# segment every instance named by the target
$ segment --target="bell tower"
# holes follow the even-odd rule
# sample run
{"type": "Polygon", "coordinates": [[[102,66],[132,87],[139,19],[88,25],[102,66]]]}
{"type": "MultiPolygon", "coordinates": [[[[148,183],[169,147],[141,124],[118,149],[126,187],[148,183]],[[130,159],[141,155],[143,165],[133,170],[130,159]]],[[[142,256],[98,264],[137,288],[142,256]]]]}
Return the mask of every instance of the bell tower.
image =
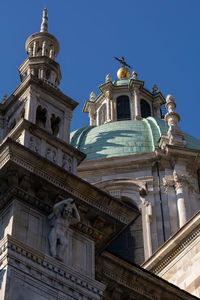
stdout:
{"type": "Polygon", "coordinates": [[[86,157],[69,143],[70,125],[73,112],[78,103],[63,93],[58,87],[61,77],[60,66],[55,60],[59,52],[59,44],[56,38],[48,32],[48,22],[47,9],[44,9],[40,32],[31,35],[26,42],[28,57],[19,69],[21,83],[13,93],[1,103],[0,116],[0,260],[0,300],[43,300],[68,299],[101,300],[105,288],[104,284],[95,279],[95,254],[102,252],[110,241],[123,230],[137,217],[137,213],[133,212],[128,207],[79,178],[76,174],[77,165],[86,157]]]}
{"type": "Polygon", "coordinates": [[[61,78],[60,66],[56,59],[60,48],[58,40],[53,35],[48,32],[48,18],[47,9],[44,8],[40,32],[35,33],[28,37],[25,46],[28,56],[24,63],[19,67],[19,71],[21,82],[18,87],[8,99],[4,99],[3,104],[5,111],[2,117],[1,140],[8,136],[40,155],[70,172],[76,173],[77,164],[81,162],[84,156],[70,145],[69,141],[70,133],[70,127],[73,111],[78,104],[77,102],[66,95],[58,88],[61,78]]]}
{"type": "Polygon", "coordinates": [[[48,31],[48,19],[47,10],[46,7],[43,11],[43,15],[41,27],[40,32],[32,34],[27,40],[25,46],[28,56],[27,60],[25,61],[19,69],[20,77],[22,83],[29,74],[30,74],[39,79],[45,82],[55,88],[59,85],[61,78],[61,73],[59,64],[55,60],[59,52],[60,47],[57,39],[52,35],[48,31]]]}

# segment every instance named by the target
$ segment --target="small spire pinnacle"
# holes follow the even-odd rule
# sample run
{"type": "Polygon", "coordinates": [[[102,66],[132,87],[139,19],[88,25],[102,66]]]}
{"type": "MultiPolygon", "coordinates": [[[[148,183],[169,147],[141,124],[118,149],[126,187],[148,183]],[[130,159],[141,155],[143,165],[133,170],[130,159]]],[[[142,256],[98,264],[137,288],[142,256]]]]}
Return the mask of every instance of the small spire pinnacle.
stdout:
{"type": "Polygon", "coordinates": [[[48,32],[48,15],[47,8],[44,8],[43,11],[42,21],[41,25],[40,32],[48,32]]]}

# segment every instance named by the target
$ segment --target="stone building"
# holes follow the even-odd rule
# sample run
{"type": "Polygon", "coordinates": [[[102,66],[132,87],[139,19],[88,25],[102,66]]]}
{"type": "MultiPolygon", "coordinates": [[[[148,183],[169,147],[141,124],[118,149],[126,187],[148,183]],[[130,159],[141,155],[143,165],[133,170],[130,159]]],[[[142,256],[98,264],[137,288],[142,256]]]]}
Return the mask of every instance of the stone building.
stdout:
{"type": "Polygon", "coordinates": [[[128,79],[128,69],[121,69],[118,80],[113,83],[108,75],[105,83],[101,87],[102,94],[97,98],[92,94],[84,109],[90,113],[91,126],[74,132],[70,145],[70,124],[73,112],[78,103],[60,91],[58,86],[61,79],[60,65],[55,61],[61,47],[56,38],[48,32],[48,23],[47,10],[44,9],[40,32],[31,35],[26,42],[27,59],[19,68],[21,83],[9,97],[5,97],[0,104],[0,233],[0,299],[13,300],[59,300],[79,299],[83,300],[136,299],[196,299],[199,294],[198,275],[197,271],[191,277],[192,263],[198,264],[198,212],[193,218],[188,220],[198,209],[198,170],[200,142],[182,133],[178,126],[179,116],[175,111],[175,103],[172,96],[167,98],[168,113],[165,117],[165,121],[161,119],[160,108],[165,99],[155,86],[153,94],[147,91],[135,73],[128,79]],[[183,269],[190,262],[187,272],[183,269]],[[190,279],[190,290],[186,284],[190,279]]]}
{"type": "Polygon", "coordinates": [[[108,73],[104,84],[99,86],[100,94],[96,97],[92,91],[89,100],[85,103],[83,111],[89,115],[90,125],[79,129],[71,134],[71,142],[73,146],[87,155],[85,159],[78,168],[78,175],[85,180],[110,194],[123,202],[133,206],[139,211],[139,217],[108,246],[109,251],[133,263],[140,264],[144,262],[143,267],[153,272],[195,295],[200,296],[199,249],[199,231],[200,187],[199,166],[200,141],[182,131],[178,124],[180,120],[179,114],[175,111],[176,105],[174,97],[170,95],[165,99],[155,84],[151,93],[144,86],[144,82],[139,80],[137,74],[134,70],[130,78],[130,71],[123,65],[117,72],[118,79],[113,81],[108,73]],[[163,112],[163,107],[168,110],[163,112]]]}

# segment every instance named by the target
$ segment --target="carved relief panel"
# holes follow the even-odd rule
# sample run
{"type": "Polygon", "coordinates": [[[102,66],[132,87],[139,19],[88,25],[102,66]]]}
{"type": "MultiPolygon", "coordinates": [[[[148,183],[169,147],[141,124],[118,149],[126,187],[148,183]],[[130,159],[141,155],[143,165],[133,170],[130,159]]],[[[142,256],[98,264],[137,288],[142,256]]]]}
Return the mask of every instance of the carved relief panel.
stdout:
{"type": "Polygon", "coordinates": [[[46,158],[54,163],[57,163],[57,150],[56,148],[52,146],[47,143],[46,145],[46,149],[45,158],[46,158]]]}

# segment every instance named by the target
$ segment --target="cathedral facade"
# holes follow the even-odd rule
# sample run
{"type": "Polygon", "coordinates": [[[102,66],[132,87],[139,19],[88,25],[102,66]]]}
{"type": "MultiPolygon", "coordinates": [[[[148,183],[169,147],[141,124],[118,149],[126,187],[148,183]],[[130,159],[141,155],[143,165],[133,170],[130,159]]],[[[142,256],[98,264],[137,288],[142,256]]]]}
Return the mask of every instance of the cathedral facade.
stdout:
{"type": "Polygon", "coordinates": [[[195,299],[200,295],[199,270],[199,163],[200,141],[182,132],[178,125],[180,117],[176,110],[175,98],[170,95],[165,99],[155,85],[151,94],[144,86],[144,82],[139,80],[135,71],[130,77],[129,69],[123,65],[118,72],[118,80],[112,81],[110,74],[106,76],[106,82],[100,86],[100,94],[97,98],[93,92],[83,108],[90,118],[90,125],[73,132],[70,139],[70,125],[73,113],[78,103],[60,91],[61,70],[56,58],[60,49],[59,41],[48,31],[48,10],[44,9],[40,31],[31,35],[26,42],[27,59],[19,68],[21,83],[9,97],[5,97],[0,105],[0,223],[0,300],[67,300],[71,299],[84,300],[96,300],[195,299]],[[164,116],[161,109],[164,104],[168,111],[164,116]]]}

